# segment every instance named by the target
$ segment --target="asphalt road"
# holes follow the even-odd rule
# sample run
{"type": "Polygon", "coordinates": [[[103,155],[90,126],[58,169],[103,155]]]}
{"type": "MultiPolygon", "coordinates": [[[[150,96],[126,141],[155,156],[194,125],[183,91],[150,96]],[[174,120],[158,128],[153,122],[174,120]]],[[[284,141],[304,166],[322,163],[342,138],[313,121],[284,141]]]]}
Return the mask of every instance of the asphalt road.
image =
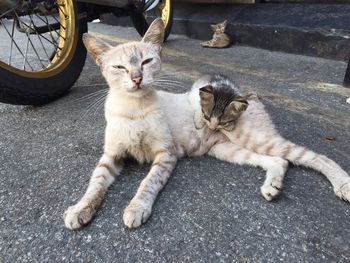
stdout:
{"type": "MultiPolygon", "coordinates": [[[[264,173],[261,169],[234,165],[206,157],[181,159],[167,185],[158,197],[150,220],[140,228],[132,231],[125,228],[122,221],[122,213],[149,169],[148,165],[140,166],[131,161],[110,189],[104,203],[91,224],[79,231],[73,232],[65,228],[62,217],[64,210],[79,199],[85,190],[91,173],[102,152],[104,125],[103,110],[99,103],[94,104],[98,97],[83,97],[106,87],[97,67],[88,59],[81,77],[67,96],[43,107],[16,106],[0,104],[0,262],[247,262],[350,262],[350,205],[335,197],[329,182],[322,176],[313,171],[297,167],[290,167],[285,180],[285,188],[279,199],[270,203],[261,198],[260,189],[264,179],[264,173]]],[[[183,87],[174,87],[173,92],[187,91],[192,83],[200,74],[217,72],[228,74],[246,91],[255,91],[260,94],[278,129],[288,139],[327,155],[338,162],[346,171],[350,172],[350,105],[344,102],[350,95],[350,90],[340,86],[347,65],[343,62],[280,53],[239,46],[218,50],[202,49],[197,41],[173,34],[165,45],[163,71],[171,79],[183,82],[183,87]],[[326,140],[327,136],[334,136],[336,140],[326,140]]],[[[123,28],[92,24],[89,30],[114,44],[136,39],[140,39],[133,28],[123,28]]]]}

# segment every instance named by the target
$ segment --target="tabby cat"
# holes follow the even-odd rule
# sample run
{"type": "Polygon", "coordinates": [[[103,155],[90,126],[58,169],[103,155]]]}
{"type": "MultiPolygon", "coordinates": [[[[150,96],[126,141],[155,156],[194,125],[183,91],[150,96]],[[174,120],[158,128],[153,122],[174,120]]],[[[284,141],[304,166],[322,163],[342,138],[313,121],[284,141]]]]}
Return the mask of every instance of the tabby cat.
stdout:
{"type": "Polygon", "coordinates": [[[230,79],[222,75],[217,75],[213,76],[205,76],[195,82],[192,88],[192,101],[195,108],[195,121],[197,129],[206,126],[213,130],[220,130],[231,141],[214,145],[210,150],[208,154],[216,157],[222,159],[240,164],[247,164],[261,167],[267,169],[267,177],[265,182],[261,189],[262,194],[267,200],[271,200],[279,194],[283,186],[283,178],[288,166],[288,161],[296,165],[302,165],[320,172],[325,175],[332,185],[335,193],[338,197],[346,201],[350,202],[350,177],[341,167],[332,160],[323,155],[318,154],[304,147],[295,144],[283,138],[276,130],[270,118],[263,105],[255,94],[245,97],[243,97],[238,89],[230,79]]]}
{"type": "Polygon", "coordinates": [[[225,30],[227,25],[227,21],[225,20],[224,22],[216,24],[211,25],[211,29],[212,29],[214,33],[212,39],[207,41],[203,42],[200,43],[202,47],[219,48],[223,48],[227,47],[231,44],[231,40],[229,35],[225,33],[225,30]]]}
{"type": "MultiPolygon", "coordinates": [[[[140,185],[134,197],[124,211],[123,220],[126,227],[135,228],[147,221],[151,213],[153,204],[159,192],[165,185],[178,159],[184,156],[199,156],[207,153],[220,159],[238,163],[245,163],[262,167],[267,170],[266,179],[262,188],[263,196],[269,200],[278,194],[288,163],[285,159],[290,159],[295,150],[290,142],[282,152],[282,157],[254,153],[249,147],[253,147],[252,142],[258,139],[271,138],[271,142],[277,142],[277,135],[261,103],[254,100],[246,100],[238,91],[231,96],[233,89],[226,93],[230,101],[221,104],[219,99],[214,107],[212,97],[215,85],[206,78],[198,80],[188,94],[174,94],[162,91],[154,91],[153,86],[165,84],[158,76],[161,66],[161,46],[164,34],[164,25],[161,19],[153,21],[141,42],[132,42],[113,47],[99,39],[88,34],[84,35],[83,39],[89,53],[99,67],[109,86],[109,91],[105,104],[105,116],[107,124],[105,131],[104,152],[91,176],[85,195],[74,205],[69,207],[64,214],[65,227],[73,230],[81,227],[90,221],[101,204],[108,188],[123,169],[123,159],[129,155],[139,162],[152,162],[151,169],[140,185]],[[262,133],[253,139],[244,139],[251,137],[254,126],[257,119],[262,122],[265,129],[260,125],[256,130],[261,129],[262,133]],[[212,113],[221,111],[226,111],[216,118],[212,113]],[[223,127],[227,130],[221,132],[214,129],[223,127]],[[242,142],[247,148],[241,147],[242,142]],[[204,116],[200,107],[203,107],[204,116]]],[[[321,167],[322,172],[326,169],[326,174],[335,185],[337,195],[349,201],[349,178],[341,168],[325,157],[317,155],[322,165],[326,165],[329,170],[321,167]]],[[[273,144],[255,144],[256,150],[274,153],[278,150],[273,144]]],[[[295,156],[294,160],[303,161],[311,154],[305,150],[301,158],[295,156]]],[[[313,161],[309,161],[308,166],[312,167],[313,161]]]]}

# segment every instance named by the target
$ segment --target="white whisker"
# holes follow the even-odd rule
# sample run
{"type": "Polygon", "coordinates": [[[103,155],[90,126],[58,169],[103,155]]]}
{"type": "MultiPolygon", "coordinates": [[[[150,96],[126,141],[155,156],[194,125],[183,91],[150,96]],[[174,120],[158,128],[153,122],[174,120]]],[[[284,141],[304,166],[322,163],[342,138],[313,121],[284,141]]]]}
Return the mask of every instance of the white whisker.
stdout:
{"type": "Polygon", "coordinates": [[[108,92],[108,89],[104,89],[106,90],[101,90],[91,93],[88,94],[82,97],[78,98],[72,101],[75,102],[81,101],[85,100],[92,99],[92,98],[97,96],[108,92]]]}
{"type": "Polygon", "coordinates": [[[160,87],[160,88],[163,87],[179,88],[182,88],[183,90],[184,86],[172,84],[160,83],[152,83],[153,86],[160,87]]]}
{"type": "Polygon", "coordinates": [[[162,78],[163,77],[167,77],[174,78],[175,77],[176,79],[177,75],[176,74],[172,74],[161,72],[156,76],[162,78]]]}
{"type": "MultiPolygon", "coordinates": [[[[104,102],[106,97],[107,97],[108,94],[106,93],[104,94],[99,94],[100,96],[94,100],[91,104],[89,104],[87,108],[84,112],[83,115],[80,116],[79,119],[82,119],[95,108],[96,109],[95,107],[99,108],[104,102]]],[[[94,112],[93,116],[95,114],[94,112]]]]}
{"type": "Polygon", "coordinates": [[[170,80],[162,80],[156,79],[158,80],[154,80],[154,82],[169,83],[174,83],[183,85],[184,83],[176,81],[170,80]]]}
{"type": "Polygon", "coordinates": [[[185,84],[183,83],[178,81],[166,79],[158,79],[154,81],[163,82],[167,82],[181,84],[185,84]]]}
{"type": "Polygon", "coordinates": [[[94,84],[82,85],[77,85],[73,87],[76,88],[80,88],[89,87],[100,86],[104,86],[108,87],[108,84],[104,83],[98,83],[94,84]]]}

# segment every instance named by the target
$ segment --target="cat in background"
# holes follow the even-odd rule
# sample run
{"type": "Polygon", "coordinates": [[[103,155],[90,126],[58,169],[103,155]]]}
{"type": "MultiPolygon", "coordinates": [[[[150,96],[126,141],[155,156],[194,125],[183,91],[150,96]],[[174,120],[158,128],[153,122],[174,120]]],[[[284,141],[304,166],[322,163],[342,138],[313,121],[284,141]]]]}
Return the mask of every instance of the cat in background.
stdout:
{"type": "Polygon", "coordinates": [[[283,138],[276,130],[266,110],[256,94],[252,94],[246,97],[242,96],[238,88],[228,77],[221,75],[216,75],[212,76],[205,76],[196,81],[193,86],[191,92],[191,101],[195,109],[195,116],[194,120],[196,127],[200,129],[206,126],[212,130],[220,130],[230,141],[214,145],[210,150],[208,154],[220,159],[240,164],[246,164],[255,166],[259,166],[267,170],[266,180],[261,188],[261,192],[266,200],[271,200],[277,196],[281,192],[283,185],[283,178],[288,166],[288,162],[298,165],[302,165],[315,170],[324,174],[331,183],[335,194],[340,198],[346,201],[350,202],[350,177],[337,163],[325,156],[314,152],[302,146],[297,145],[283,138]],[[237,105],[237,101],[241,103],[237,105]]]}
{"type": "Polygon", "coordinates": [[[203,42],[200,43],[202,47],[217,48],[224,48],[230,46],[231,42],[231,39],[229,35],[225,33],[226,28],[227,24],[227,20],[224,21],[224,22],[216,24],[210,25],[214,33],[212,39],[207,41],[203,42]]]}

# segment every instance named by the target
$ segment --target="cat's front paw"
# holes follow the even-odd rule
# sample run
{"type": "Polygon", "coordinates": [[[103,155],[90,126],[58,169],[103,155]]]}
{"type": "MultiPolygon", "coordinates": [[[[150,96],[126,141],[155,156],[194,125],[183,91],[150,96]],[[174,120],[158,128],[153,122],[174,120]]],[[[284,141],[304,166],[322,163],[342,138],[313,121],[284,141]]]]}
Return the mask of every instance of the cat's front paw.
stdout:
{"type": "Polygon", "coordinates": [[[146,222],[151,214],[152,209],[148,206],[145,206],[137,202],[131,201],[131,202],[128,206],[124,211],[123,218],[124,224],[129,228],[135,228],[146,222]]]}
{"type": "Polygon", "coordinates": [[[335,194],[341,199],[345,201],[350,202],[350,179],[349,181],[344,183],[338,188],[334,188],[335,194]]]}
{"type": "Polygon", "coordinates": [[[275,177],[267,182],[264,182],[263,186],[261,188],[261,193],[263,196],[267,201],[271,201],[281,194],[279,193],[281,193],[283,186],[283,179],[279,177],[275,177]]]}
{"type": "Polygon", "coordinates": [[[64,214],[64,219],[65,225],[68,229],[73,230],[79,229],[80,228],[88,223],[92,218],[95,212],[90,205],[86,204],[78,204],[68,207],[64,214]]]}

